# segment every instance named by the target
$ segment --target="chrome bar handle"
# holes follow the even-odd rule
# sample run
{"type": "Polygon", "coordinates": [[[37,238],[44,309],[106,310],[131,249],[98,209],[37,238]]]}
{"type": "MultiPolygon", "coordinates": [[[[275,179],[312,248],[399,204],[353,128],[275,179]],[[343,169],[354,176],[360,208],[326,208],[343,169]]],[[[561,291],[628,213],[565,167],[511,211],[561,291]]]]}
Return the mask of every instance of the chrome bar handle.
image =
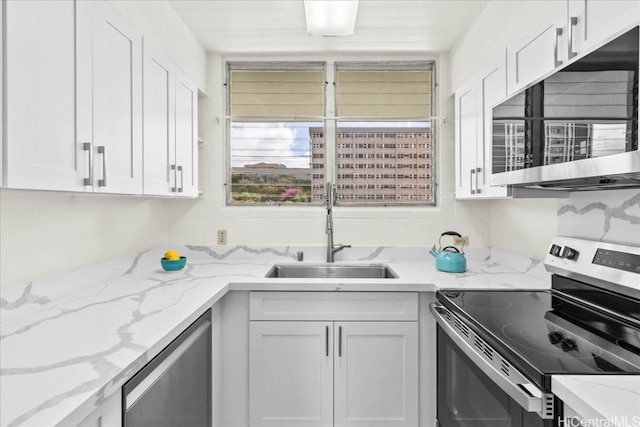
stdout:
{"type": "Polygon", "coordinates": [[[558,41],[563,32],[562,28],[556,28],[555,40],[554,49],[554,67],[559,67],[562,63],[562,62],[559,58],[559,45],[558,41]]]}
{"type": "Polygon", "coordinates": [[[93,171],[92,164],[91,147],[91,143],[89,142],[84,142],[82,145],[82,149],[87,152],[88,166],[88,177],[83,179],[83,185],[85,186],[89,186],[93,185],[93,171]]]}
{"type": "Polygon", "coordinates": [[[577,24],[578,22],[578,18],[576,17],[570,17],[569,30],[569,36],[568,55],[569,60],[573,58],[577,55],[577,51],[576,53],[573,48],[574,28],[577,24]]]}
{"type": "MultiPolygon", "coordinates": [[[[470,171],[470,194],[476,194],[476,190],[474,190],[473,185],[474,177],[476,170],[472,168],[470,171]]],[[[477,183],[477,178],[476,181],[477,183]]]]}
{"type": "Polygon", "coordinates": [[[102,156],[103,178],[98,180],[98,186],[101,187],[106,187],[107,185],[107,174],[106,153],[106,147],[104,146],[98,146],[97,148],[98,154],[101,154],[102,156]]]}
{"type": "Polygon", "coordinates": [[[182,193],[184,188],[184,180],[183,167],[181,166],[177,166],[177,170],[180,174],[180,186],[177,191],[178,193],[182,193]]]}
{"type": "Polygon", "coordinates": [[[478,177],[480,173],[481,171],[482,173],[482,168],[476,168],[476,178],[475,176],[476,192],[477,194],[481,194],[481,189],[479,188],[478,181],[478,177]]]}
{"type": "MultiPolygon", "coordinates": [[[[173,193],[177,192],[177,177],[175,172],[173,173],[174,179],[174,186],[170,188],[172,189],[170,191],[173,193]]],[[[176,165],[171,163],[170,168],[171,171],[175,171],[176,169],[176,165]]]]}
{"type": "Polygon", "coordinates": [[[339,330],[338,349],[338,356],[341,357],[342,357],[342,328],[343,327],[339,326],[339,330]]]}
{"type": "Polygon", "coordinates": [[[326,355],[328,358],[329,354],[329,326],[326,326],[326,330],[325,331],[326,335],[325,339],[326,355]]]}

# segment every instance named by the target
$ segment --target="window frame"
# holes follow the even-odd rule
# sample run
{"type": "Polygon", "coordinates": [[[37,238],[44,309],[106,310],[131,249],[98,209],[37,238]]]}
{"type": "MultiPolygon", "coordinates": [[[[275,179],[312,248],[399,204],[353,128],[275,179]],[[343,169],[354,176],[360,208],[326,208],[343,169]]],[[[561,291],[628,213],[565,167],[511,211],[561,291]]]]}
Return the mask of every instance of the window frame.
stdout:
{"type": "MultiPolygon", "coordinates": [[[[231,179],[232,175],[231,156],[231,126],[232,122],[231,109],[231,69],[290,71],[310,71],[309,66],[323,65],[325,78],[324,93],[324,116],[316,119],[323,122],[324,136],[324,180],[337,185],[339,171],[337,154],[338,142],[337,127],[341,118],[337,114],[337,89],[336,74],[339,65],[357,71],[369,69],[373,71],[424,69],[429,69],[431,76],[431,116],[422,118],[425,123],[429,123],[431,138],[431,201],[418,201],[395,203],[395,199],[387,203],[361,203],[335,204],[343,208],[370,208],[374,211],[382,208],[404,210],[414,208],[439,208],[439,186],[438,173],[439,163],[437,146],[439,142],[438,115],[439,99],[437,91],[438,84],[437,73],[437,56],[428,59],[410,60],[412,59],[396,60],[392,59],[351,61],[340,59],[317,58],[296,60],[291,58],[283,59],[273,59],[269,58],[252,60],[240,59],[223,59],[225,78],[224,84],[225,88],[224,107],[226,113],[224,130],[226,144],[224,182],[225,190],[224,205],[229,208],[248,206],[267,208],[285,206],[291,208],[304,207],[316,207],[324,204],[312,201],[295,203],[271,202],[249,203],[247,202],[231,202],[231,179]]],[[[311,177],[316,173],[313,167],[313,153],[310,151],[311,177]]],[[[413,169],[402,174],[415,174],[413,169]]],[[[359,173],[368,173],[369,169],[362,169],[359,173]]],[[[371,117],[368,121],[375,122],[377,118],[371,117]]],[[[399,120],[407,117],[398,116],[399,120]]]]}

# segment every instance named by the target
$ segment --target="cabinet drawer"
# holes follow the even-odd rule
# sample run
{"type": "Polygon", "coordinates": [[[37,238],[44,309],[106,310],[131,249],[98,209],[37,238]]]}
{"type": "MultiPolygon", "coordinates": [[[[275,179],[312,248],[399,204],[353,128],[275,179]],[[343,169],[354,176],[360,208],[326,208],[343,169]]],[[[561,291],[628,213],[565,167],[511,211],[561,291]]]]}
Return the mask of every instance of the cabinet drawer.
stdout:
{"type": "Polygon", "coordinates": [[[250,292],[250,320],[300,320],[361,321],[365,320],[376,321],[418,321],[418,298],[417,293],[394,292],[250,292]]]}

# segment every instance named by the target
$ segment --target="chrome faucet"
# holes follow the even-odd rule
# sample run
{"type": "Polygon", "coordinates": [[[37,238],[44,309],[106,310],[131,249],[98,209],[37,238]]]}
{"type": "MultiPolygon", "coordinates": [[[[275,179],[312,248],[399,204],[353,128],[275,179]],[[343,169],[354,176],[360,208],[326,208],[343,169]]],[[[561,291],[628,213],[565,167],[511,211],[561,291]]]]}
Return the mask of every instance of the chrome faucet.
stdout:
{"type": "Polygon", "coordinates": [[[335,261],[335,254],[346,248],[350,248],[352,245],[344,245],[342,244],[334,245],[333,232],[333,218],[332,213],[333,205],[336,195],[336,191],[330,182],[326,182],[326,194],[325,196],[327,208],[326,228],[327,240],[327,262],[331,263],[335,261]]]}

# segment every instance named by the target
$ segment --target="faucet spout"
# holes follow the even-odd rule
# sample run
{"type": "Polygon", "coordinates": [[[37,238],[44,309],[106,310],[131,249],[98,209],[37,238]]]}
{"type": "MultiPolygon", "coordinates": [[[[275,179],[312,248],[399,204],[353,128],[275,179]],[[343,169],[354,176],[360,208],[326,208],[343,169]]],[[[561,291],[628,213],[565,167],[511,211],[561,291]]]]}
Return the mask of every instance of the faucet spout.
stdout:
{"type": "Polygon", "coordinates": [[[327,262],[332,264],[335,260],[335,254],[346,248],[350,248],[352,245],[344,245],[342,244],[334,245],[333,226],[333,217],[332,213],[333,203],[335,195],[335,191],[331,183],[327,181],[326,188],[326,193],[327,215],[326,223],[327,245],[327,262]]]}

